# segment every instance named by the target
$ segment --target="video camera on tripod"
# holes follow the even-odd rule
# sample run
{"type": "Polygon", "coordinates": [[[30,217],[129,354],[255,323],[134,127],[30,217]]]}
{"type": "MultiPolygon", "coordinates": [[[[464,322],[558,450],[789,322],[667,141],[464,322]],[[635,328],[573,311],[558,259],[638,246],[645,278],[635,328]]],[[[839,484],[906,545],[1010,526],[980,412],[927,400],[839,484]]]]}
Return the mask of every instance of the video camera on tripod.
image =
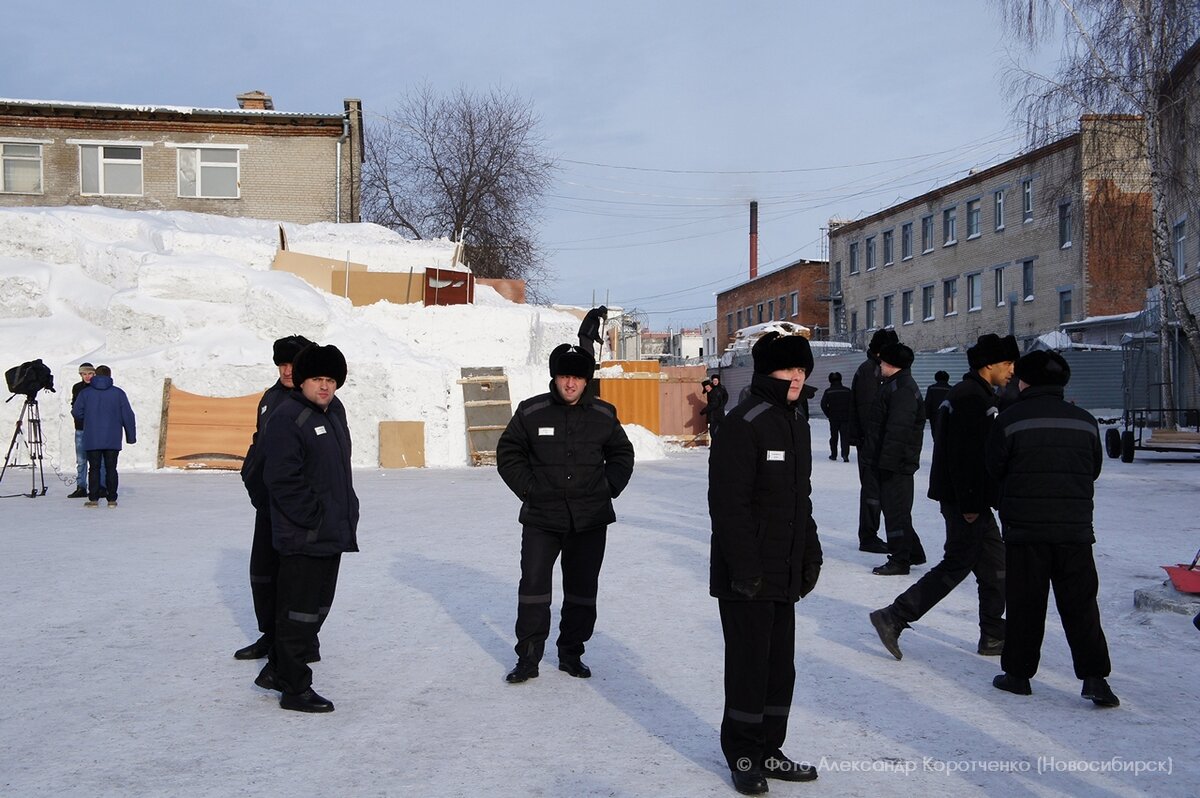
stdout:
{"type": "Polygon", "coordinates": [[[12,463],[13,452],[18,449],[18,441],[23,437],[29,452],[31,475],[31,491],[27,494],[13,494],[35,498],[46,494],[43,462],[44,442],[36,394],[43,389],[55,392],[52,372],[39,358],[8,369],[4,374],[11,395],[6,403],[19,394],[25,396],[25,401],[16,425],[0,474],[0,482],[12,463]],[[29,426],[28,435],[23,432],[26,419],[29,426]],[[37,487],[40,476],[40,493],[37,487]]]}

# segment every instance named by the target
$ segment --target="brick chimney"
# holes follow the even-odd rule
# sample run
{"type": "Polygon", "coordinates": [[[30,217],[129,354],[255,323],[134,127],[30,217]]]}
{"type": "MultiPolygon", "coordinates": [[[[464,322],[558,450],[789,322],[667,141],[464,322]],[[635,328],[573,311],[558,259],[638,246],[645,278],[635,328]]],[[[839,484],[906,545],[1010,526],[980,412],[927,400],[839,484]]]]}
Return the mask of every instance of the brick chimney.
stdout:
{"type": "Polygon", "coordinates": [[[756,279],[758,273],[757,252],[758,228],[758,205],[757,201],[750,201],[750,246],[749,269],[749,279],[752,280],[756,279]]]}
{"type": "Polygon", "coordinates": [[[270,96],[259,90],[255,90],[238,95],[236,98],[240,109],[251,110],[274,110],[273,100],[270,96]]]}

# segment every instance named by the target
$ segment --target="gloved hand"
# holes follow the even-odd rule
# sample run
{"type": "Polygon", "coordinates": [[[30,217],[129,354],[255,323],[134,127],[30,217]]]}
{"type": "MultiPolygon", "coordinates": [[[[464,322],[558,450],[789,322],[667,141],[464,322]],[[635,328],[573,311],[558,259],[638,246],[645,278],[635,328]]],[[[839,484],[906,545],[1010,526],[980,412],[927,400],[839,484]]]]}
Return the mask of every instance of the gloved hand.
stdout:
{"type": "Polygon", "coordinates": [[[804,597],[810,593],[814,588],[818,581],[822,563],[820,560],[807,560],[803,568],[801,575],[800,596],[804,597]]]}
{"type": "Polygon", "coordinates": [[[746,598],[754,598],[758,593],[762,586],[762,577],[753,577],[755,578],[740,580],[736,579],[731,581],[731,587],[734,592],[746,598]]]}

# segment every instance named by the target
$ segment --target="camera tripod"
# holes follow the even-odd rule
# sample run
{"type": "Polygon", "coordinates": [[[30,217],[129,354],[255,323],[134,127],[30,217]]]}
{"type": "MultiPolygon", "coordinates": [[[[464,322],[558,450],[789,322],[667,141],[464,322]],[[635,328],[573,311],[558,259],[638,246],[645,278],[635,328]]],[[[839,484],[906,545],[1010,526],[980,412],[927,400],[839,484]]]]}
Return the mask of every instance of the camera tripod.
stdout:
{"type": "Polygon", "coordinates": [[[46,495],[47,489],[44,478],[43,455],[43,439],[39,405],[34,395],[30,394],[26,398],[19,417],[15,425],[13,436],[0,473],[0,483],[10,466],[15,467],[12,462],[14,450],[18,450],[18,440],[23,438],[30,457],[31,483],[31,491],[26,494],[8,494],[0,497],[5,498],[17,496],[25,496],[32,498],[46,495]],[[23,423],[28,419],[28,435],[24,434],[23,423]],[[39,478],[41,486],[39,492],[38,488],[39,478]]]}

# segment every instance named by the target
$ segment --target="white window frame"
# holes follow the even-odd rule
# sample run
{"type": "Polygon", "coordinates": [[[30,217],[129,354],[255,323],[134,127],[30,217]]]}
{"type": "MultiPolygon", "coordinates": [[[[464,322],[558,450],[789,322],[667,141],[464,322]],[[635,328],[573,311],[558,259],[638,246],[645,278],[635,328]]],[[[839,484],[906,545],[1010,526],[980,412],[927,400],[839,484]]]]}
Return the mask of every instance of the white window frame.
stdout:
{"type": "Polygon", "coordinates": [[[914,293],[913,289],[908,289],[902,292],[901,299],[902,325],[911,325],[914,321],[913,317],[914,303],[914,293]]]}
{"type": "Polygon", "coordinates": [[[1034,259],[1026,259],[1021,261],[1022,271],[1021,280],[1022,292],[1024,296],[1023,302],[1029,302],[1033,300],[1035,287],[1034,280],[1034,259]]]}
{"type": "Polygon", "coordinates": [[[1006,305],[1005,295],[1004,278],[1005,266],[994,267],[994,276],[993,280],[995,295],[995,303],[996,307],[1002,307],[1006,305]]]}
{"type": "MultiPolygon", "coordinates": [[[[140,197],[145,196],[145,150],[152,148],[155,142],[141,141],[67,139],[66,144],[76,145],[79,165],[78,176],[81,196],[127,196],[140,197]],[[104,147],[121,148],[137,148],[141,152],[137,161],[139,169],[139,192],[134,194],[109,192],[105,191],[104,166],[107,161],[103,156],[104,147]],[[102,149],[97,154],[97,176],[98,192],[84,192],[83,187],[83,147],[96,147],[102,149]]],[[[115,163],[130,164],[132,160],[118,159],[115,163]]]]}
{"type": "Polygon", "coordinates": [[[875,259],[876,252],[875,241],[875,236],[869,236],[865,238],[864,258],[865,262],[865,271],[871,271],[876,268],[875,259]]]}
{"type": "Polygon", "coordinates": [[[1023,222],[1028,223],[1033,221],[1033,178],[1027,178],[1022,180],[1022,208],[1023,222]]]}
{"type": "Polygon", "coordinates": [[[978,198],[967,201],[966,206],[968,240],[980,237],[981,233],[981,200],[978,198]]]}
{"type": "Polygon", "coordinates": [[[934,321],[936,317],[936,284],[929,284],[922,287],[922,321],[927,322],[934,321]]]}
{"type": "Polygon", "coordinates": [[[889,229],[882,232],[882,259],[884,267],[893,265],[895,261],[894,256],[894,229],[889,229]]]}
{"type": "Polygon", "coordinates": [[[44,145],[54,143],[51,139],[2,138],[0,142],[0,193],[26,195],[43,195],[45,190],[44,161],[45,156],[44,145]],[[8,144],[24,146],[37,146],[38,150],[36,158],[39,167],[38,182],[38,187],[36,191],[18,191],[9,188],[4,182],[3,162],[8,160],[23,161],[31,161],[36,159],[32,156],[14,155],[3,155],[3,146],[8,144]]]}
{"type": "Polygon", "coordinates": [[[865,329],[874,329],[875,327],[876,306],[877,300],[876,298],[872,298],[865,301],[865,329]]]}
{"type": "Polygon", "coordinates": [[[858,248],[859,242],[855,241],[848,244],[849,274],[852,275],[859,273],[859,269],[858,258],[859,260],[858,248]]]}
{"type": "Polygon", "coordinates": [[[901,261],[910,260],[913,256],[913,222],[907,222],[902,225],[901,244],[902,256],[901,261]]]}
{"type": "Polygon", "coordinates": [[[993,193],[994,205],[994,230],[1000,231],[1005,229],[1004,217],[1005,209],[1005,189],[998,189],[993,193]]]}
{"type": "Polygon", "coordinates": [[[799,314],[799,291],[794,291],[790,293],[790,317],[797,317],[799,314]]]}
{"type": "Polygon", "coordinates": [[[1186,276],[1186,224],[1187,220],[1184,216],[1174,224],[1172,229],[1173,245],[1173,257],[1178,278],[1182,278],[1186,276]]]}
{"type": "Polygon", "coordinates": [[[247,144],[225,144],[166,142],[163,146],[177,150],[176,173],[177,197],[181,199],[241,199],[241,151],[249,149],[247,144]],[[233,169],[235,173],[235,193],[231,195],[219,195],[205,194],[203,188],[203,167],[233,169]],[[196,152],[197,164],[196,184],[198,192],[194,195],[182,194],[182,182],[180,178],[180,159],[184,150],[196,152]],[[215,163],[203,164],[200,159],[204,150],[238,150],[238,156],[234,163],[215,163]]]}
{"type": "Polygon", "coordinates": [[[958,277],[947,277],[942,280],[943,292],[943,317],[949,317],[958,315],[957,287],[958,277]]]}
{"type": "Polygon", "coordinates": [[[895,294],[888,294],[883,297],[883,308],[882,323],[883,327],[888,328],[894,327],[895,303],[895,294]]]}
{"type": "Polygon", "coordinates": [[[957,206],[956,205],[943,209],[942,213],[943,217],[943,247],[951,246],[957,244],[957,206]]]}
{"type": "Polygon", "coordinates": [[[980,311],[982,308],[982,273],[976,272],[966,275],[966,290],[967,296],[968,312],[980,311]]]}
{"type": "Polygon", "coordinates": [[[934,218],[933,213],[922,217],[922,254],[926,254],[932,252],[934,248],[933,235],[934,237],[934,218]]]}

